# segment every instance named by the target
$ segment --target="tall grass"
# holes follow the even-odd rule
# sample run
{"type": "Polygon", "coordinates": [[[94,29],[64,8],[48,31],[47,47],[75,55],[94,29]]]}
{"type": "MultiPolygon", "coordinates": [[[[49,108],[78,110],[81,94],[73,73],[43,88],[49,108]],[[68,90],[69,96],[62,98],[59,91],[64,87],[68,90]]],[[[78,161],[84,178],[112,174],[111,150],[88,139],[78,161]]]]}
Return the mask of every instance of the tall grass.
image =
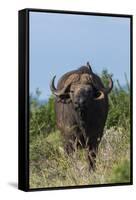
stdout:
{"type": "MultiPolygon", "coordinates": [[[[52,96],[50,97],[49,102],[44,105],[38,105],[38,94],[35,98],[31,98],[30,107],[31,107],[30,114],[30,143],[29,147],[30,159],[30,188],[38,188],[55,187],[62,186],[85,185],[97,184],[120,183],[130,182],[130,99],[129,88],[125,89],[121,87],[118,81],[116,81],[115,86],[110,96],[109,100],[110,108],[104,132],[104,135],[100,144],[96,162],[96,168],[95,172],[90,173],[88,169],[87,156],[86,150],[77,150],[73,155],[69,156],[64,152],[62,141],[60,133],[56,128],[54,108],[54,100],[52,96]]],[[[102,74],[102,80],[106,82],[105,76],[107,76],[107,71],[105,70],[102,74]]]]}

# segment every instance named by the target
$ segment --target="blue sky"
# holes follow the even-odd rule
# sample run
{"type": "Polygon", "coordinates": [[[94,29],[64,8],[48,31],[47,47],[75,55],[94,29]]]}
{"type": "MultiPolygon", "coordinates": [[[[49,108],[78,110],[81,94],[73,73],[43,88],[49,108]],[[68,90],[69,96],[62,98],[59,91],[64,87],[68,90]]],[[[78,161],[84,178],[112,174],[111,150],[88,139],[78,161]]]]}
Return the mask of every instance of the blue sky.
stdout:
{"type": "Polygon", "coordinates": [[[125,83],[124,73],[125,71],[129,80],[130,74],[130,18],[110,17],[100,16],[64,14],[60,14],[37,12],[30,12],[30,81],[30,93],[34,93],[37,87],[42,91],[41,99],[47,99],[51,94],[49,86],[50,81],[54,75],[57,75],[56,81],[65,73],[71,70],[76,69],[83,65],[85,65],[88,60],[91,65],[94,72],[98,74],[105,68],[114,75],[114,79],[118,79],[123,86],[125,83]]]}

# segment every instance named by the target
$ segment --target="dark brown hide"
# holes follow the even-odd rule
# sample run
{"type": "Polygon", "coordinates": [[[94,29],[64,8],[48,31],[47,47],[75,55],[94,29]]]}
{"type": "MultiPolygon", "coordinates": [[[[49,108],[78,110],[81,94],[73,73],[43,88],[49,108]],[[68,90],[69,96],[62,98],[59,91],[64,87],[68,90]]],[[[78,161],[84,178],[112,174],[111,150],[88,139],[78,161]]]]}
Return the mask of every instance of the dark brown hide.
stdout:
{"type": "MultiPolygon", "coordinates": [[[[56,95],[55,105],[56,119],[57,126],[63,136],[64,144],[65,151],[69,154],[76,150],[79,147],[85,148],[87,151],[90,169],[95,169],[95,162],[97,150],[102,137],[105,124],[108,112],[108,95],[105,91],[106,91],[102,82],[100,78],[89,69],[88,66],[84,66],[76,70],[64,74],[58,82],[57,86],[56,91],[61,91],[65,86],[65,93],[60,95],[56,95]],[[99,99],[99,95],[102,97],[99,99]]],[[[113,84],[111,81],[111,87],[109,91],[112,89],[113,84]]]]}

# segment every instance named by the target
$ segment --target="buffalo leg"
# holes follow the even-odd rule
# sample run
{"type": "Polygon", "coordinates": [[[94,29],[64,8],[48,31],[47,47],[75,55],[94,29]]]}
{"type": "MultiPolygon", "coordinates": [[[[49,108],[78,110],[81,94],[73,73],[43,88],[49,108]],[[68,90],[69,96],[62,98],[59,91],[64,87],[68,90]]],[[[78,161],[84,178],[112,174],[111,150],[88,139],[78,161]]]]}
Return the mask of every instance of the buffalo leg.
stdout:
{"type": "Polygon", "coordinates": [[[89,167],[89,171],[93,171],[92,170],[94,171],[95,170],[96,162],[96,151],[94,150],[89,150],[88,153],[89,167]]]}
{"type": "Polygon", "coordinates": [[[94,142],[94,143],[89,144],[87,150],[88,159],[89,163],[89,171],[93,171],[92,170],[94,171],[96,166],[96,157],[98,150],[98,144],[94,142]]]}
{"type": "Polygon", "coordinates": [[[68,142],[64,143],[64,148],[65,152],[69,155],[76,151],[77,145],[77,138],[75,137],[70,137],[72,138],[67,138],[66,142],[67,141],[68,142]]]}
{"type": "Polygon", "coordinates": [[[64,145],[64,149],[65,151],[68,155],[72,154],[75,150],[73,144],[69,142],[70,143],[67,143],[64,145]]]}

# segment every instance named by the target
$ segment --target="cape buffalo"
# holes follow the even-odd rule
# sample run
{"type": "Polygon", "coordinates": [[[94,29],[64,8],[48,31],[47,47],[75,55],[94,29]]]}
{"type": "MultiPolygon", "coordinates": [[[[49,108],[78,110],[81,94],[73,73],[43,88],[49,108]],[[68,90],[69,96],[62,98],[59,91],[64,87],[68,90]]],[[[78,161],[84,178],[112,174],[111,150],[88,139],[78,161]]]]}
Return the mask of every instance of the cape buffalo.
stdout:
{"type": "Polygon", "coordinates": [[[63,75],[58,82],[57,87],[55,87],[55,75],[53,78],[50,85],[50,89],[55,96],[55,104],[56,120],[57,126],[63,136],[64,140],[64,147],[65,151],[69,154],[76,150],[77,147],[81,147],[86,149],[89,161],[89,165],[90,169],[94,169],[95,167],[96,154],[98,150],[98,146],[101,140],[108,112],[108,95],[113,87],[113,82],[111,78],[112,77],[108,77],[109,81],[109,87],[105,88],[99,76],[94,73],[93,72],[89,63],[87,62],[87,66],[83,66],[76,70],[71,71],[63,75]]]}

